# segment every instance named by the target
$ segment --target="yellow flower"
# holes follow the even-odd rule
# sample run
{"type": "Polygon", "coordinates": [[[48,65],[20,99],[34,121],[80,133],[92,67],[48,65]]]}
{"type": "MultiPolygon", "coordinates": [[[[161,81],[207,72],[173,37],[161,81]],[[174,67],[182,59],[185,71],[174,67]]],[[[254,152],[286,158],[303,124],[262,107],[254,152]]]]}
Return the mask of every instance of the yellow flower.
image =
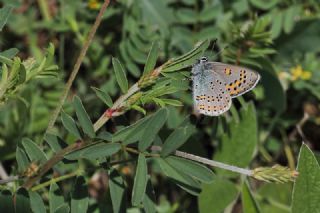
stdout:
{"type": "Polygon", "coordinates": [[[302,75],[301,74],[301,79],[305,80],[309,80],[310,79],[312,75],[310,71],[304,71],[302,75]]]}
{"type": "Polygon", "coordinates": [[[89,0],[88,5],[89,8],[95,10],[99,9],[101,5],[101,3],[97,0],[89,0]]]}
{"type": "Polygon", "coordinates": [[[308,80],[311,78],[312,74],[310,71],[306,71],[302,69],[301,65],[298,65],[290,70],[291,72],[291,80],[294,81],[299,80],[297,79],[308,80]]]}

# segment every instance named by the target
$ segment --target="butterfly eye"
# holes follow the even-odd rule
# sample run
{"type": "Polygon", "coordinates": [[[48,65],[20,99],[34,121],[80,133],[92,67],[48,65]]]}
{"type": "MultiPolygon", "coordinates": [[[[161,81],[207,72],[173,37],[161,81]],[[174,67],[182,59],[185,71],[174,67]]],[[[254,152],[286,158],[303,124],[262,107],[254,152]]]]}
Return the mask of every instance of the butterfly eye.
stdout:
{"type": "Polygon", "coordinates": [[[208,59],[205,57],[201,57],[200,61],[201,59],[201,62],[206,62],[208,59]]]}

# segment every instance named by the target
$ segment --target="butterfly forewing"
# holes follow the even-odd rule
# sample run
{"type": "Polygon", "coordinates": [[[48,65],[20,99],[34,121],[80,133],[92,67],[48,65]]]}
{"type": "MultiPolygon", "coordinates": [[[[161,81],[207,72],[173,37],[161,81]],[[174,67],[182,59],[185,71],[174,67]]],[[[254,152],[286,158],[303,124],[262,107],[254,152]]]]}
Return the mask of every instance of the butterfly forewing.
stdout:
{"type": "Polygon", "coordinates": [[[260,78],[260,75],[256,72],[248,68],[231,65],[217,62],[208,62],[209,67],[216,73],[221,77],[226,84],[224,88],[230,95],[232,97],[236,97],[241,95],[249,91],[255,87],[258,82],[260,78]]]}
{"type": "Polygon", "coordinates": [[[212,72],[212,70],[205,70],[193,77],[193,96],[195,103],[195,109],[201,113],[206,115],[213,116],[217,116],[225,112],[230,109],[231,103],[231,98],[229,94],[225,88],[226,84],[222,78],[216,73],[212,72]]]}

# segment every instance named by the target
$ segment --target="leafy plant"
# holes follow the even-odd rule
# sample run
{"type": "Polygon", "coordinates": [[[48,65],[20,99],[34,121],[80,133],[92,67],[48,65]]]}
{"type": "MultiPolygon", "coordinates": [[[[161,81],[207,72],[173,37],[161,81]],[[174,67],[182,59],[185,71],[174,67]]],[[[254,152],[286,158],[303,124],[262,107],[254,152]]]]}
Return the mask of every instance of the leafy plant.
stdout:
{"type": "Polygon", "coordinates": [[[118,212],[206,212],[237,211],[242,208],[242,212],[317,212],[319,190],[317,186],[319,169],[316,139],[319,122],[318,102],[319,96],[317,74],[319,49],[310,44],[317,41],[319,7],[313,1],[290,3],[277,1],[241,0],[232,2],[185,0],[148,1],[144,0],[132,1],[123,0],[115,2],[90,0],[85,2],[79,1],[57,1],[50,4],[44,0],[33,4],[3,1],[5,6],[0,11],[1,38],[7,50],[0,53],[1,70],[0,95],[2,105],[0,109],[0,153],[4,153],[1,158],[0,171],[1,180],[0,205],[5,212],[91,212],[95,211],[118,212]],[[204,117],[191,113],[193,104],[189,82],[191,66],[203,55],[208,55],[210,59],[249,67],[259,72],[262,77],[261,83],[251,92],[234,100],[230,111],[218,117],[204,117]],[[62,75],[70,76],[65,85],[62,78],[57,78],[57,64],[62,75]],[[27,46],[20,40],[14,36],[22,37],[29,41],[27,46]],[[209,53],[211,41],[217,38],[215,45],[209,53]],[[50,43],[44,55],[41,50],[50,43]]]}

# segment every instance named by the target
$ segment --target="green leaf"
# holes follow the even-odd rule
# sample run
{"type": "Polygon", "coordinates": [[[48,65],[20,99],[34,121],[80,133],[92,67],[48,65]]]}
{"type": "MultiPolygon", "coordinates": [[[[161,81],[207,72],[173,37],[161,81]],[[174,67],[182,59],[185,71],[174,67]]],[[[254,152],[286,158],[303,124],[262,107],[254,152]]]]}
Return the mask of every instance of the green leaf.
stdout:
{"type": "Polygon", "coordinates": [[[170,156],[166,158],[166,160],[171,166],[177,170],[189,175],[198,180],[205,183],[211,183],[214,179],[214,174],[211,170],[204,166],[200,164],[193,161],[177,157],[173,156],[170,156]]]}
{"type": "Polygon", "coordinates": [[[97,135],[97,139],[99,139],[109,142],[113,141],[112,140],[112,134],[106,131],[102,131],[97,135]]]}
{"type": "Polygon", "coordinates": [[[172,60],[167,64],[164,66],[162,72],[171,72],[179,70],[189,66],[195,63],[196,61],[196,59],[198,59],[208,47],[210,43],[210,41],[208,40],[204,40],[206,41],[201,42],[193,49],[187,53],[179,57],[172,60]]]}
{"type": "Polygon", "coordinates": [[[69,145],[65,142],[59,137],[50,133],[45,135],[45,140],[49,145],[51,149],[55,152],[57,152],[64,148],[68,146],[69,145]]]}
{"type": "Polygon", "coordinates": [[[61,193],[59,186],[55,183],[51,183],[50,187],[49,196],[49,205],[50,213],[52,213],[56,212],[57,209],[64,204],[64,198],[61,193]]]}
{"type": "Polygon", "coordinates": [[[277,38],[280,34],[282,29],[283,21],[283,13],[281,11],[277,11],[277,13],[273,16],[272,20],[271,31],[270,29],[271,33],[271,37],[273,38],[277,38]]]}
{"type": "Polygon", "coordinates": [[[156,40],[155,42],[153,42],[146,61],[144,69],[143,74],[144,75],[151,72],[155,67],[159,53],[159,44],[156,40]]]}
{"type": "Polygon", "coordinates": [[[237,198],[238,191],[235,185],[231,182],[227,180],[216,178],[215,181],[210,184],[203,184],[202,187],[202,191],[199,197],[198,196],[199,212],[202,213],[219,213],[223,212],[226,207],[237,198]]]}
{"type": "Polygon", "coordinates": [[[12,192],[8,190],[4,190],[0,192],[1,209],[4,212],[14,212],[14,207],[13,198],[11,193],[12,192]]]}
{"type": "Polygon", "coordinates": [[[270,105],[277,113],[281,114],[286,108],[286,95],[282,86],[271,63],[267,61],[263,60],[261,61],[259,61],[259,62],[263,68],[264,69],[260,69],[261,77],[261,82],[263,85],[265,94],[265,98],[270,105]]]}
{"type": "Polygon", "coordinates": [[[15,199],[15,213],[31,213],[31,210],[29,196],[28,191],[24,188],[19,188],[16,194],[15,199]]]}
{"type": "Polygon", "coordinates": [[[95,136],[93,125],[79,97],[77,96],[75,96],[73,100],[73,105],[76,112],[77,117],[79,121],[80,125],[85,133],[91,138],[94,138],[95,136]]]}
{"type": "Polygon", "coordinates": [[[147,124],[145,125],[149,128],[145,128],[145,129],[140,140],[139,141],[138,147],[140,151],[144,151],[151,145],[155,138],[158,133],[162,127],[165,123],[167,119],[168,114],[168,110],[166,108],[162,108],[155,113],[149,118],[147,124]]]}
{"type": "Polygon", "coordinates": [[[251,5],[252,4],[256,7],[263,10],[269,10],[275,6],[279,3],[279,0],[271,0],[267,1],[261,0],[250,0],[251,5]]]}
{"type": "Polygon", "coordinates": [[[23,138],[22,140],[22,144],[31,162],[40,162],[42,164],[46,162],[47,160],[47,158],[44,152],[39,148],[37,144],[34,143],[34,142],[27,138],[23,138]]]}
{"type": "Polygon", "coordinates": [[[173,152],[178,148],[184,144],[188,139],[195,131],[195,127],[188,123],[184,126],[180,127],[176,129],[168,136],[163,145],[161,153],[161,156],[165,157],[166,156],[167,156],[173,152]]]}
{"type": "Polygon", "coordinates": [[[260,211],[260,209],[253,196],[251,191],[249,187],[249,185],[247,181],[245,181],[242,188],[242,203],[243,213],[259,213],[260,211]]]}
{"type": "Polygon", "coordinates": [[[36,192],[33,191],[29,191],[30,203],[32,211],[32,212],[37,213],[46,213],[46,209],[43,201],[41,196],[36,192]]]}
{"type": "Polygon", "coordinates": [[[8,19],[9,15],[10,15],[13,8],[14,7],[6,5],[4,6],[0,9],[0,30],[1,32],[8,19]]]}
{"type": "Polygon", "coordinates": [[[178,186],[179,186],[188,192],[193,195],[198,196],[201,191],[200,184],[200,183],[195,180],[191,177],[180,172],[179,172],[164,160],[165,159],[160,158],[156,158],[156,161],[159,165],[164,174],[169,177],[176,182],[178,186]]]}
{"type": "Polygon", "coordinates": [[[119,60],[115,58],[112,58],[112,62],[116,78],[117,81],[119,85],[122,92],[125,93],[128,91],[128,83],[125,72],[119,60]]]}
{"type": "Polygon", "coordinates": [[[67,205],[66,203],[58,207],[55,211],[55,213],[69,213],[70,211],[70,206],[69,208],[68,203],[67,205]]]}
{"type": "Polygon", "coordinates": [[[291,212],[290,203],[291,205],[292,189],[292,185],[291,183],[283,184],[279,184],[269,183],[261,186],[258,190],[258,196],[262,197],[264,199],[262,200],[257,200],[259,201],[259,205],[261,208],[261,212],[269,212],[276,213],[291,212]],[[272,203],[276,203],[278,205],[269,205],[272,203]]]}
{"type": "Polygon", "coordinates": [[[1,56],[11,59],[15,56],[16,56],[19,51],[17,48],[11,48],[9,49],[8,49],[4,51],[0,52],[0,56],[1,56]]]}
{"type": "Polygon", "coordinates": [[[196,20],[197,15],[196,11],[192,9],[186,9],[180,8],[182,9],[177,10],[176,14],[177,18],[178,19],[180,23],[187,24],[191,24],[197,22],[197,18],[196,20]]]}
{"type": "Polygon", "coordinates": [[[292,207],[292,213],[299,213],[303,212],[308,213],[318,212],[320,208],[320,195],[319,197],[320,191],[320,167],[314,155],[310,149],[305,143],[301,147],[298,160],[298,164],[297,168],[299,175],[294,184],[293,192],[292,207]]]}
{"type": "MultiPolygon", "coordinates": [[[[256,148],[258,140],[257,123],[256,112],[254,106],[252,102],[244,105],[239,112],[241,119],[242,120],[238,121],[234,118],[229,122],[228,126],[229,130],[228,133],[223,134],[221,140],[221,147],[218,148],[214,156],[215,160],[240,167],[247,167],[254,155],[256,148]]],[[[218,174],[232,176],[239,175],[228,171],[220,169],[216,169],[218,174]]]]}
{"type": "Polygon", "coordinates": [[[126,188],[125,183],[122,177],[118,172],[116,169],[111,169],[109,172],[109,180],[110,196],[111,196],[113,212],[116,213],[125,213],[126,211],[126,188]]]}
{"type": "Polygon", "coordinates": [[[284,13],[284,24],[283,22],[284,28],[284,32],[287,33],[287,34],[291,32],[295,24],[296,19],[294,18],[299,15],[300,9],[300,7],[298,6],[290,6],[284,13]]]}
{"type": "Polygon", "coordinates": [[[148,176],[148,180],[147,184],[146,193],[144,196],[143,203],[143,205],[145,212],[150,213],[156,213],[156,202],[154,190],[152,186],[151,179],[150,181],[150,176],[148,176]]]}
{"type": "Polygon", "coordinates": [[[116,132],[113,136],[112,141],[115,142],[122,141],[124,145],[130,144],[135,142],[139,140],[144,131],[147,127],[148,122],[151,116],[148,116],[142,119],[141,119],[135,123],[116,132]]]}
{"type": "Polygon", "coordinates": [[[133,188],[132,193],[132,204],[133,206],[137,206],[143,201],[145,194],[147,183],[147,164],[145,156],[143,154],[139,154],[138,161],[136,169],[136,173],[135,175],[133,188]]]}
{"type": "Polygon", "coordinates": [[[66,155],[65,158],[69,160],[75,160],[80,158],[84,158],[91,159],[93,160],[98,158],[110,156],[119,151],[121,147],[120,144],[116,143],[100,143],[92,145],[79,150],[77,150],[66,155]]]}
{"type": "Polygon", "coordinates": [[[24,150],[18,146],[17,145],[16,152],[16,158],[18,166],[18,170],[20,173],[25,171],[28,167],[30,163],[30,162],[24,150]]]}
{"type": "Polygon", "coordinates": [[[75,122],[72,117],[67,114],[63,111],[61,113],[61,118],[63,125],[72,135],[76,136],[77,139],[81,139],[81,135],[79,130],[75,122]]]}
{"type": "Polygon", "coordinates": [[[112,107],[113,106],[113,102],[111,98],[108,93],[101,90],[95,87],[91,87],[95,92],[98,98],[104,102],[108,107],[112,107]]]}
{"type": "Polygon", "coordinates": [[[71,213],[86,213],[88,208],[89,199],[88,194],[88,189],[86,183],[86,182],[83,176],[78,176],[73,187],[71,194],[71,213]]]}

